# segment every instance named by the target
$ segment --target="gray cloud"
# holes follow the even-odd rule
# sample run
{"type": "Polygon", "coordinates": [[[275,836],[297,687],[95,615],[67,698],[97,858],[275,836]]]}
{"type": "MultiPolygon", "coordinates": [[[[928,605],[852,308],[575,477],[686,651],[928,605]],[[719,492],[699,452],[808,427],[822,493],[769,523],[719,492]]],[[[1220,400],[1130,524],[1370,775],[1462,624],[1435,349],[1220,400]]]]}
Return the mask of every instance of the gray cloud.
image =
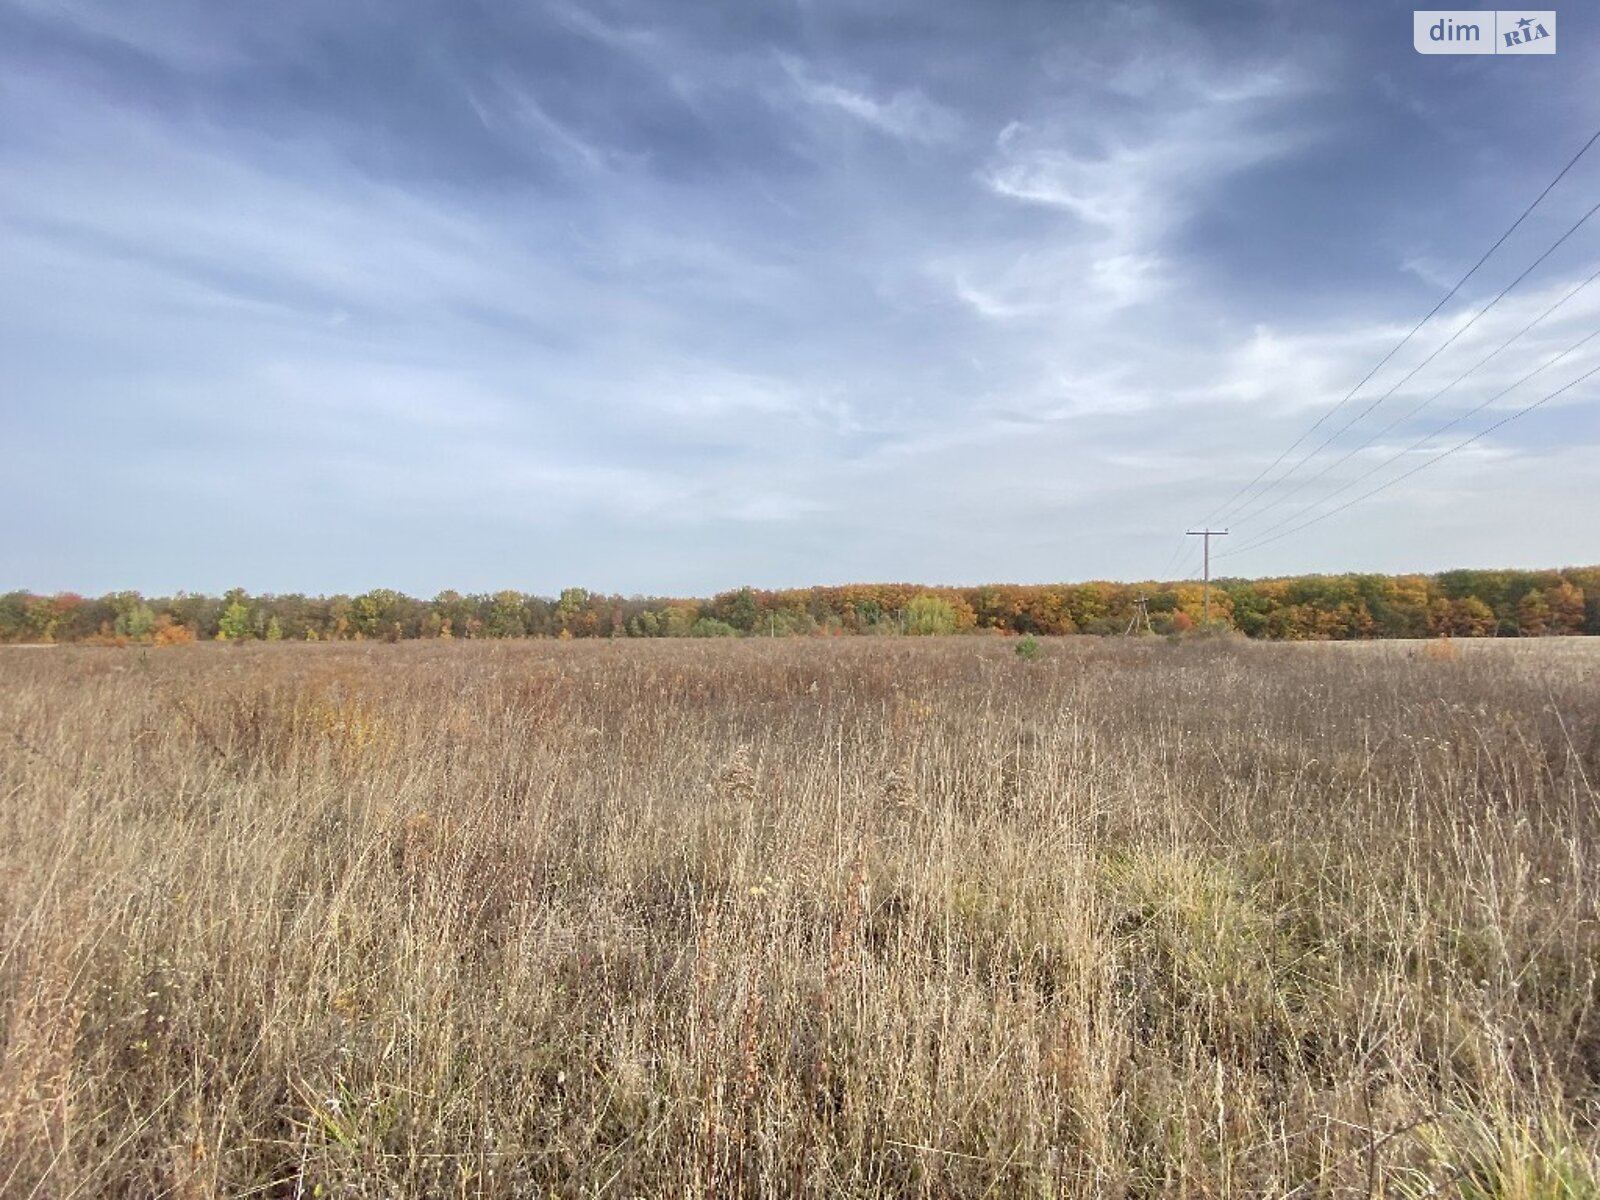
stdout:
{"type": "MultiPolygon", "coordinates": [[[[0,9],[0,377],[8,436],[0,446],[0,493],[22,517],[0,555],[0,586],[303,589],[588,586],[646,592],[890,577],[956,581],[1150,576],[1189,553],[1180,531],[1250,478],[1366,372],[1506,224],[1600,117],[1600,103],[1582,83],[1600,29],[1573,13],[1557,60],[1426,62],[1372,15],[1304,14],[1264,2],[1211,7],[855,3],[509,6],[421,1],[367,9],[292,3],[270,11],[190,3],[138,14],[112,2],[20,0],[0,9]]],[[[1235,562],[1239,570],[1423,569],[1469,562],[1594,560],[1583,523],[1541,520],[1595,487],[1593,395],[1577,391],[1370,504],[1235,562]]],[[[1337,455],[1441,387],[1600,263],[1600,231],[1589,230],[1331,452],[1337,455]]],[[[1332,486],[1477,403],[1600,323],[1598,284],[1508,353],[1328,477],[1332,486]]],[[[1600,183],[1600,160],[1586,164],[1375,386],[1385,390],[1541,250],[1600,183]]],[[[1532,386],[1494,403],[1463,434],[1531,397],[1532,386]]]]}

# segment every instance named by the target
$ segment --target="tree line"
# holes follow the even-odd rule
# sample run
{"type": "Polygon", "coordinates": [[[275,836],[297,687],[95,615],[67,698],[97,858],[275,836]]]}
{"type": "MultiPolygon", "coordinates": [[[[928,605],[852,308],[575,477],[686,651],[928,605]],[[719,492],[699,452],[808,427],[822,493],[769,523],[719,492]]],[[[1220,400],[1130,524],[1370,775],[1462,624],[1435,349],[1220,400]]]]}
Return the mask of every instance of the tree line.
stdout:
{"type": "MultiPolygon", "coordinates": [[[[1202,622],[1203,590],[1199,583],[1094,583],[955,587],[884,584],[773,590],[742,588],[704,599],[625,597],[569,587],[553,599],[510,590],[468,595],[446,590],[426,601],[384,588],[353,595],[251,594],[237,588],[219,597],[185,593],[149,598],[129,590],[92,598],[70,593],[42,595],[20,590],[0,595],[0,641],[162,645],[204,640],[403,640],[425,638],[802,636],[807,635],[935,635],[982,632],[1026,635],[1120,634],[1129,628],[1144,597],[1154,633],[1184,633],[1202,622]]],[[[1461,570],[1432,575],[1338,575],[1214,581],[1211,603],[1212,623],[1258,639],[1309,640],[1451,636],[1462,637],[1600,634],[1600,566],[1547,571],[1461,570]]]]}

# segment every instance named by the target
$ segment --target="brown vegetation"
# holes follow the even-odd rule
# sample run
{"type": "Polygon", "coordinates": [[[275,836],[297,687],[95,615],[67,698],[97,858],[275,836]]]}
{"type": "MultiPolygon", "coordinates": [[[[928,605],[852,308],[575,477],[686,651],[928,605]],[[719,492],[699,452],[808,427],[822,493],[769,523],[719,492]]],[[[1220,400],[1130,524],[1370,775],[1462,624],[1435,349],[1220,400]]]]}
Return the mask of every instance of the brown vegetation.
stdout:
{"type": "Polygon", "coordinates": [[[1071,640],[1024,662],[1002,640],[446,642],[0,652],[0,1020],[0,1196],[733,1196],[1592,1195],[1597,1174],[1600,657],[1583,641],[1419,647],[1071,640]]]}

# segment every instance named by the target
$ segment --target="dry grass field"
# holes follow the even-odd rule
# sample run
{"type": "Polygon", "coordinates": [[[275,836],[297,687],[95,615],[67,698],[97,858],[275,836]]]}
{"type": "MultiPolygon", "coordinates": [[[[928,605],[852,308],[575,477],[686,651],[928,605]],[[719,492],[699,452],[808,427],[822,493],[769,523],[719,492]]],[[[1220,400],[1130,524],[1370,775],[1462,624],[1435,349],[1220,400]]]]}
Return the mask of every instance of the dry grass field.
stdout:
{"type": "Polygon", "coordinates": [[[0,653],[0,1197],[667,1196],[1591,1196],[1600,1177],[1600,913],[1600,645],[1582,642],[1361,647],[1068,639],[1023,662],[1006,640],[848,640],[292,645],[0,653]]]}

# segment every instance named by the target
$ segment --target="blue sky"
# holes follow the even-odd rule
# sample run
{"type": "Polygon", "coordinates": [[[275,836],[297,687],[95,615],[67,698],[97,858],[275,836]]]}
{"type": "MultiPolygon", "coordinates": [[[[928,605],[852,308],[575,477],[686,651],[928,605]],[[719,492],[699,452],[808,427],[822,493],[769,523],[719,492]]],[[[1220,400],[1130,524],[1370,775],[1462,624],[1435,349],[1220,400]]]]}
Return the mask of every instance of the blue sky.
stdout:
{"type": "MultiPolygon", "coordinates": [[[[1350,389],[1448,289],[1600,125],[1600,13],[1561,8],[1556,57],[1417,56],[1410,9],[1387,3],[947,3],[940,0],[279,3],[0,0],[0,417],[0,588],[314,591],[587,587],[658,595],[873,579],[958,583],[1184,576],[1199,554],[1182,529],[1212,513],[1350,389]]],[[[1600,376],[1448,460],[1316,527],[1217,563],[1238,574],[1600,562],[1600,376]]],[[[1400,381],[1600,198],[1597,146],[1442,313],[1290,461],[1399,382],[1391,398],[1233,527],[1235,548],[1349,478],[1392,458],[1391,477],[1430,453],[1406,448],[1600,327],[1600,280],[1414,418],[1382,432],[1600,268],[1598,216],[1426,368],[1400,381]],[[1290,500],[1281,493],[1377,433],[1384,435],[1290,500]]],[[[1600,362],[1600,338],[1455,427],[1442,448],[1600,362]]]]}

